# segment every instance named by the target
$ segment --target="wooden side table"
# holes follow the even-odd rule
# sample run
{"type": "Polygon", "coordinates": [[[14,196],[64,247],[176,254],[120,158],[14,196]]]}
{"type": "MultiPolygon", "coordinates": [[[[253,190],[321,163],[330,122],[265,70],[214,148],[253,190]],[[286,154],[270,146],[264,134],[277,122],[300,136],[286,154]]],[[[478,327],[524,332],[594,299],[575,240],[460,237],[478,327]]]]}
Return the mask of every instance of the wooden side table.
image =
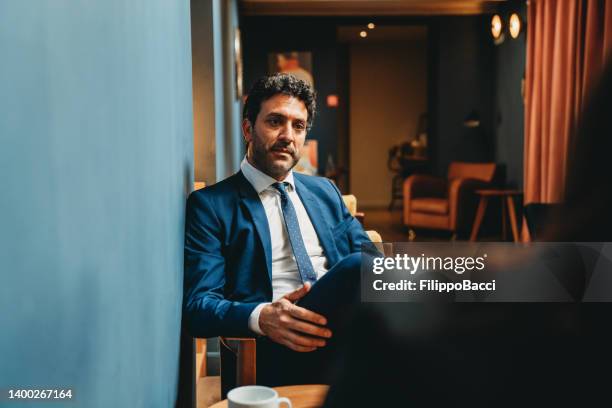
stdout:
{"type": "MultiPolygon", "coordinates": [[[[318,408],[322,406],[325,400],[329,387],[326,385],[296,385],[292,386],[273,387],[281,397],[285,397],[291,400],[293,408],[318,408]]],[[[210,408],[227,408],[228,404],[227,400],[223,400],[211,406],[210,408]]]]}
{"type": "Polygon", "coordinates": [[[483,189],[481,190],[476,190],[476,192],[480,197],[479,203],[470,238],[470,241],[476,241],[479,229],[483,220],[487,205],[490,197],[500,197],[502,204],[502,238],[506,240],[506,212],[509,216],[514,242],[518,242],[519,240],[518,228],[513,197],[522,195],[522,191],[517,190],[495,189],[483,189]]]}

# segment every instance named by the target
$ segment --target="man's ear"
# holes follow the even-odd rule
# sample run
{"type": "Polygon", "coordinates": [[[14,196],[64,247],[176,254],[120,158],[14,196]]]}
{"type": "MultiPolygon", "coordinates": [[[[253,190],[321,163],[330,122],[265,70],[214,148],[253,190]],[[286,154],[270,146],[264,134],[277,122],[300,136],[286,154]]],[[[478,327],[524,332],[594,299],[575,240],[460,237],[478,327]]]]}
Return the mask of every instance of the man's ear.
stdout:
{"type": "Polygon", "coordinates": [[[249,120],[245,118],[242,122],[242,129],[243,137],[245,141],[247,144],[251,142],[252,138],[253,132],[252,126],[249,120]]]}

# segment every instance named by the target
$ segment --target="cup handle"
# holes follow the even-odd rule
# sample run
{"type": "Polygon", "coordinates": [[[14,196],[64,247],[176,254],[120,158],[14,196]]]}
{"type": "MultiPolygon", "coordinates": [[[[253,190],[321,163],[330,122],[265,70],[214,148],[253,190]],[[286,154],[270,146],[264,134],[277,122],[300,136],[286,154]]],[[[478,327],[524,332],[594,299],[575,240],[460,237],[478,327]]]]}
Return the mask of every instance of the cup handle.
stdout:
{"type": "Polygon", "coordinates": [[[287,404],[288,408],[292,408],[292,406],[291,402],[288,398],[284,397],[280,397],[278,398],[278,402],[279,408],[282,403],[283,403],[287,404]]]}

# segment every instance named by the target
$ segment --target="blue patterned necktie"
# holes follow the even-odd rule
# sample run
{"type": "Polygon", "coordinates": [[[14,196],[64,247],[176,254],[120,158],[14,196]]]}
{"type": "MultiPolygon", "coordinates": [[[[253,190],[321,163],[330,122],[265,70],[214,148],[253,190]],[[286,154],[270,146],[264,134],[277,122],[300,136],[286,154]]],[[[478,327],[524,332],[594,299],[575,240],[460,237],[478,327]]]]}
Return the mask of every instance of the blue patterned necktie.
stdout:
{"type": "Polygon", "coordinates": [[[286,183],[274,183],[273,187],[280,192],[282,212],[292,249],[303,284],[309,282],[313,283],[317,280],[317,276],[315,272],[304,244],[298,221],[298,218],[294,207],[286,191],[286,183]]]}

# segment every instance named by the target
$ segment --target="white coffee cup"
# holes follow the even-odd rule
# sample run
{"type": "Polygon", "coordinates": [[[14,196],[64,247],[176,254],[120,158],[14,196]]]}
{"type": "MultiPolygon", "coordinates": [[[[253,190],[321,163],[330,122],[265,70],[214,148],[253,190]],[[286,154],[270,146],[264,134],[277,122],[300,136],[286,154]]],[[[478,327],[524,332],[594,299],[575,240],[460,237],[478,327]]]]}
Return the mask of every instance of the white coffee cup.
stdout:
{"type": "Polygon", "coordinates": [[[235,388],[228,392],[227,397],[229,408],[279,408],[280,404],[284,402],[287,404],[288,408],[292,408],[291,401],[287,398],[279,396],[276,390],[265,386],[249,385],[235,388]]]}

